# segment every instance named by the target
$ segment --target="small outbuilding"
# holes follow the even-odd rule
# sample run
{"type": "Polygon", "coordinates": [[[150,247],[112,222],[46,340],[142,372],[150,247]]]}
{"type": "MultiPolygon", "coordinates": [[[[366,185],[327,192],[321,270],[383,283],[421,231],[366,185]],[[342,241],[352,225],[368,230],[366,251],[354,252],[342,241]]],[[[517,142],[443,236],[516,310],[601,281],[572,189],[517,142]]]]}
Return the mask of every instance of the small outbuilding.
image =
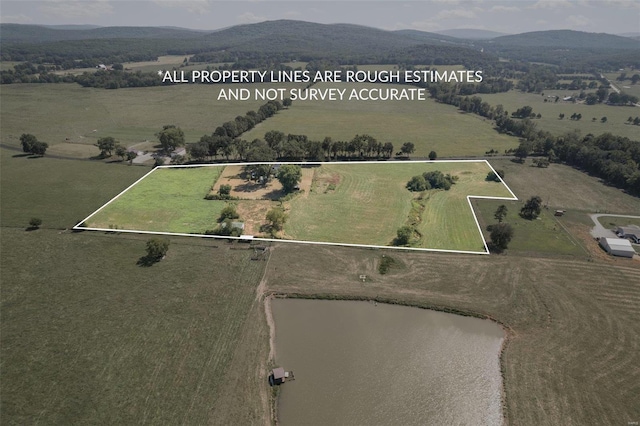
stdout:
{"type": "Polygon", "coordinates": [[[275,385],[279,385],[283,383],[284,383],[286,374],[284,368],[280,367],[273,369],[270,376],[269,377],[269,381],[272,386],[275,385]]]}
{"type": "Polygon", "coordinates": [[[631,244],[628,240],[624,239],[614,238],[600,238],[599,242],[602,247],[610,254],[616,256],[632,258],[636,253],[631,244]]]}
{"type": "Polygon", "coordinates": [[[294,377],[293,371],[286,372],[283,367],[279,367],[272,370],[269,376],[269,382],[271,386],[283,384],[286,380],[295,380],[295,375],[294,377]]]}

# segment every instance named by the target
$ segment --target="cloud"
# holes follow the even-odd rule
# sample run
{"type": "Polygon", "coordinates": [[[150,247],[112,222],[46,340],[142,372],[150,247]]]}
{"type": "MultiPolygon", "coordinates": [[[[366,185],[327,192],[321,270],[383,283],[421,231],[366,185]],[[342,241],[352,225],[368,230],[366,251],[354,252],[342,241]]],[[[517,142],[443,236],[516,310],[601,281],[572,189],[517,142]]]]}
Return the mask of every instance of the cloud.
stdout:
{"type": "Polygon", "coordinates": [[[79,0],[48,0],[41,5],[39,9],[44,15],[67,18],[75,18],[98,17],[106,15],[110,15],[114,13],[112,5],[106,0],[83,1],[79,0]]]}
{"type": "Polygon", "coordinates": [[[515,12],[520,10],[519,8],[514,6],[509,6],[497,5],[492,7],[489,11],[494,12],[515,12]]]}
{"type": "Polygon", "coordinates": [[[237,21],[240,23],[245,24],[261,22],[268,20],[268,18],[263,16],[258,16],[251,12],[247,12],[237,16],[237,21]]]}
{"type": "Polygon", "coordinates": [[[590,24],[591,20],[583,15],[571,15],[567,18],[567,22],[573,27],[577,27],[586,26],[590,24]]]}
{"type": "Polygon", "coordinates": [[[443,20],[448,19],[471,19],[476,17],[476,12],[472,9],[467,9],[457,8],[459,9],[443,10],[437,13],[434,18],[443,20]]]}
{"type": "Polygon", "coordinates": [[[186,11],[193,14],[201,15],[208,14],[211,10],[211,5],[209,0],[185,0],[181,1],[175,0],[153,0],[153,3],[166,8],[178,8],[186,11]]]}
{"type": "Polygon", "coordinates": [[[0,21],[3,23],[17,23],[22,24],[34,22],[32,18],[26,15],[22,14],[17,14],[19,15],[0,15],[0,21]]]}
{"type": "Polygon", "coordinates": [[[573,3],[569,0],[538,0],[537,2],[527,8],[532,9],[553,9],[568,8],[573,7],[573,3]]]}
{"type": "Polygon", "coordinates": [[[285,12],[283,16],[288,19],[299,18],[302,16],[302,13],[298,11],[295,11],[291,10],[286,12],[285,12]]]}

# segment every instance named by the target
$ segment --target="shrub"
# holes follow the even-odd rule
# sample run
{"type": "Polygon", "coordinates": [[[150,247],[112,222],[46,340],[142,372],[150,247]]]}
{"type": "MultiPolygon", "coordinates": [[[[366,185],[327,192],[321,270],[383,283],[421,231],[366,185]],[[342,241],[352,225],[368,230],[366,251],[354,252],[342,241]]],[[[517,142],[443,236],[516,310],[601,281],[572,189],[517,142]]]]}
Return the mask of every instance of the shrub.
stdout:
{"type": "Polygon", "coordinates": [[[227,204],[222,210],[220,214],[219,221],[220,222],[221,222],[227,219],[235,219],[239,218],[239,215],[236,210],[236,205],[234,204],[227,204]]]}

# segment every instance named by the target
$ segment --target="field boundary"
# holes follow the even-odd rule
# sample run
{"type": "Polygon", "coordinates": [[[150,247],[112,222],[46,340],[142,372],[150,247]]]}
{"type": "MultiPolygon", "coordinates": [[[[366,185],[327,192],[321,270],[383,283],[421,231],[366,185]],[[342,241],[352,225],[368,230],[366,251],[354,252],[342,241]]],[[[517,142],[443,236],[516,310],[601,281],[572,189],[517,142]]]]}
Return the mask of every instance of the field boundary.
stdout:
{"type": "Polygon", "coordinates": [[[469,254],[491,254],[471,201],[473,199],[487,199],[517,201],[517,197],[489,162],[485,159],[476,159],[474,160],[413,160],[369,161],[302,162],[298,161],[266,162],[225,163],[211,164],[171,165],[158,166],[147,173],[88,216],[72,228],[73,230],[156,235],[188,237],[212,238],[232,240],[278,242],[283,242],[320,245],[353,247],[375,249],[388,249],[469,254]],[[242,166],[266,164],[320,165],[351,164],[405,164],[407,163],[485,163],[495,174],[513,197],[483,196],[466,195],[466,198],[485,249],[485,251],[475,251],[411,247],[356,244],[316,241],[294,240],[246,236],[237,237],[189,233],[183,233],[103,228],[80,226],[90,219],[158,169],[177,168],[194,168],[209,167],[242,166]]]}

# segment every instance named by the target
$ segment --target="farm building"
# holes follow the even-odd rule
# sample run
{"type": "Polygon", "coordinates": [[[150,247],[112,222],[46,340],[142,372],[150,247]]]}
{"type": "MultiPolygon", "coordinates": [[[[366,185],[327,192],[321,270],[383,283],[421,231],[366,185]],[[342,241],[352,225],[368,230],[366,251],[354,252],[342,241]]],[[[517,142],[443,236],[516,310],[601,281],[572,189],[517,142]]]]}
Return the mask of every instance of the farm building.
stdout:
{"type": "Polygon", "coordinates": [[[632,241],[633,243],[640,244],[640,227],[630,226],[625,227],[618,227],[615,232],[619,237],[628,239],[632,241]]]}
{"type": "Polygon", "coordinates": [[[636,253],[631,244],[628,240],[615,238],[600,238],[599,242],[602,247],[609,253],[614,256],[627,257],[632,258],[636,253]]]}

